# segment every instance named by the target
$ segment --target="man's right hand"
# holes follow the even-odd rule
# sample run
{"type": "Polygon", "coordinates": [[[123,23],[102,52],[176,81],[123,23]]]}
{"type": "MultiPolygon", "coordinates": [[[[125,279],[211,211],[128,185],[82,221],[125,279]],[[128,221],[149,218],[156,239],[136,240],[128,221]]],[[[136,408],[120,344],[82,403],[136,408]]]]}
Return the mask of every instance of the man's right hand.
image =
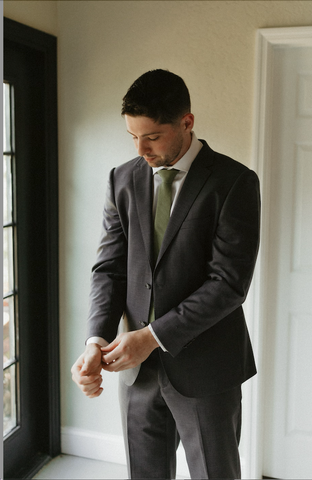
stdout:
{"type": "Polygon", "coordinates": [[[72,378],[84,394],[90,398],[98,397],[102,392],[104,388],[101,388],[102,378],[101,374],[102,366],[100,345],[93,343],[86,346],[84,353],[80,356],[71,368],[72,378]]]}

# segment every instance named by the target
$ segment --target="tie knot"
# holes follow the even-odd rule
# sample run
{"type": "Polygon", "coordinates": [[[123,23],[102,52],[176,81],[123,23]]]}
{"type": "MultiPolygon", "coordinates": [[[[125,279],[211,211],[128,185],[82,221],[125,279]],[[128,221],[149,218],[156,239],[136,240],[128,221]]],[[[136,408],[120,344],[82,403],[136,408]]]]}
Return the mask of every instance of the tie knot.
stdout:
{"type": "Polygon", "coordinates": [[[178,170],[174,169],[169,169],[171,170],[165,169],[161,169],[163,170],[159,170],[158,173],[161,177],[162,178],[162,182],[168,184],[172,184],[173,181],[178,172],[178,170]]]}

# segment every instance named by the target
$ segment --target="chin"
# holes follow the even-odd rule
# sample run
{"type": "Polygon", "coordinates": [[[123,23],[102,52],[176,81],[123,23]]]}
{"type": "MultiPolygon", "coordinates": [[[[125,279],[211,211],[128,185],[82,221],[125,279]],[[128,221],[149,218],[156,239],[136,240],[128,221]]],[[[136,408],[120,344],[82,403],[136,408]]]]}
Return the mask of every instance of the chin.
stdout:
{"type": "Polygon", "coordinates": [[[152,167],[158,167],[165,166],[165,162],[160,159],[158,160],[154,158],[146,158],[144,157],[147,163],[152,167]]]}

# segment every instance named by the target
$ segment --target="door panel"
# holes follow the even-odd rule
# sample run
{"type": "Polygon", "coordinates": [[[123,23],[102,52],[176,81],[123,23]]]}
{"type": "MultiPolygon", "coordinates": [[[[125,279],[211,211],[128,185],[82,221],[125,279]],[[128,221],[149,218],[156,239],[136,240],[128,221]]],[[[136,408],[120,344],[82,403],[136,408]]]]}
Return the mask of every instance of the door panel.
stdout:
{"type": "Polygon", "coordinates": [[[276,478],[312,478],[312,351],[311,347],[312,333],[312,47],[296,47],[292,48],[276,47],[274,51],[274,91],[272,144],[271,195],[271,204],[263,207],[270,209],[270,231],[268,260],[269,272],[268,318],[265,345],[266,362],[264,440],[264,476],[276,478]]]}

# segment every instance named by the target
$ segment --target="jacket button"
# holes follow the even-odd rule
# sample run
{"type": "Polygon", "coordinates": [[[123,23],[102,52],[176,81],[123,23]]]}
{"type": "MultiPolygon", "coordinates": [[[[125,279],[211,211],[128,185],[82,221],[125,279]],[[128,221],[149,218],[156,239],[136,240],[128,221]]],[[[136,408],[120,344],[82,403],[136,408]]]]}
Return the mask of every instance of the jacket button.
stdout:
{"type": "Polygon", "coordinates": [[[144,288],[151,289],[151,285],[148,283],[146,283],[145,286],[146,287],[144,288]]]}
{"type": "Polygon", "coordinates": [[[145,327],[149,324],[146,322],[142,322],[144,321],[140,322],[139,321],[140,325],[143,325],[141,326],[145,327]]]}

